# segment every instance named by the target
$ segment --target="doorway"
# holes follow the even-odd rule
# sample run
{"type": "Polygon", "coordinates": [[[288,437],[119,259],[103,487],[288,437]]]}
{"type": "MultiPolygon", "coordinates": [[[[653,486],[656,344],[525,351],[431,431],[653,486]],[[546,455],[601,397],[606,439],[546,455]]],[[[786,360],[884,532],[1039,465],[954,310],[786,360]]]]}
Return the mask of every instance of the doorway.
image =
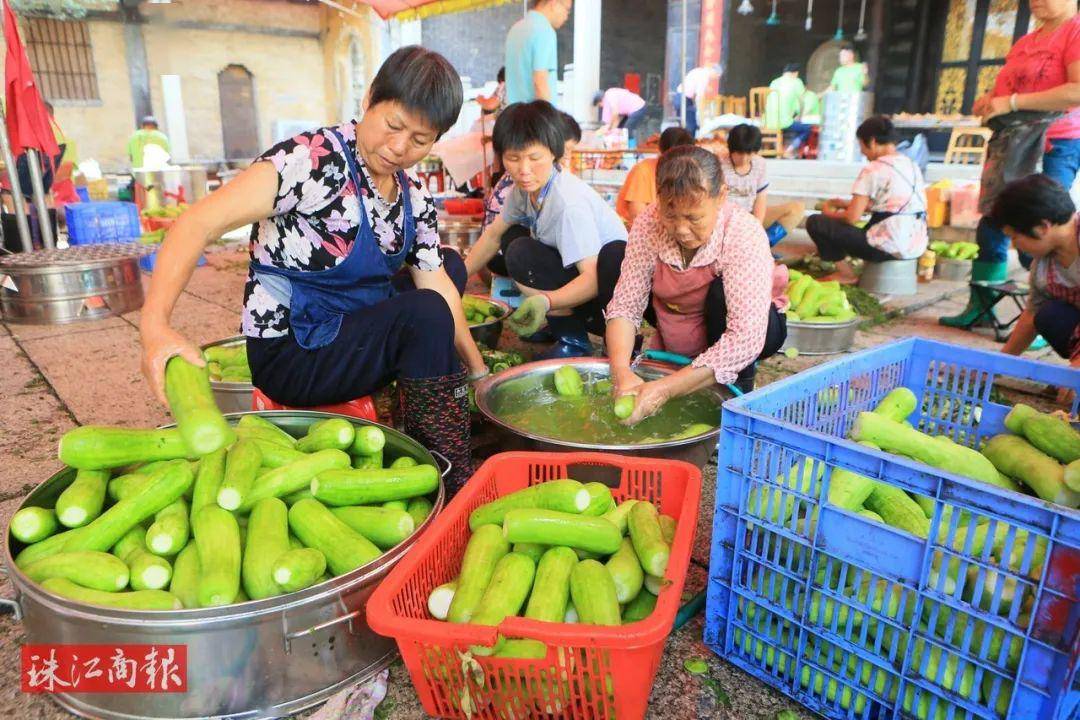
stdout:
{"type": "Polygon", "coordinates": [[[218,75],[218,80],[224,156],[226,160],[246,160],[258,156],[260,147],[258,136],[253,76],[244,66],[232,64],[225,67],[218,75]]]}

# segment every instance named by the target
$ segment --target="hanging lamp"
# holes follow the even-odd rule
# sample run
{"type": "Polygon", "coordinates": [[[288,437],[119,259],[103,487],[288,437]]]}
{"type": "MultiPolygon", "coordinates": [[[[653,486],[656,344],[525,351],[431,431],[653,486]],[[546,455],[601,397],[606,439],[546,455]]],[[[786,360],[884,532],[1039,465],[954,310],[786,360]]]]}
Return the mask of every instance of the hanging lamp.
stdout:
{"type": "Polygon", "coordinates": [[[776,26],[780,25],[780,21],[777,10],[777,0],[772,0],[772,11],[770,15],[767,19],[765,24],[768,26],[776,26]]]}
{"type": "Polygon", "coordinates": [[[808,0],[807,11],[805,21],[805,31],[809,32],[812,28],[812,20],[813,4],[813,0],[808,0]]]}
{"type": "Polygon", "coordinates": [[[834,39],[837,40],[842,40],[844,36],[843,31],[844,2],[844,0],[840,0],[838,18],[838,23],[834,39]]]}
{"type": "Polygon", "coordinates": [[[745,16],[750,15],[754,12],[754,8],[750,0],[743,0],[737,10],[738,13],[745,16]]]}
{"type": "Polygon", "coordinates": [[[859,23],[859,27],[854,37],[854,41],[861,42],[867,39],[867,34],[865,31],[865,20],[866,0],[861,0],[859,23]]]}

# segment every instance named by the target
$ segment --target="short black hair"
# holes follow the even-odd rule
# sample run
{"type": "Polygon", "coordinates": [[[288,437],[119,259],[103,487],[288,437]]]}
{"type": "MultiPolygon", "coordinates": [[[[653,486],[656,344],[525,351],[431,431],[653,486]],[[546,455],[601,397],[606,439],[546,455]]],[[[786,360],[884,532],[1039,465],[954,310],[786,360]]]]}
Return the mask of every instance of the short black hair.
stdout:
{"type": "Polygon", "coordinates": [[[728,133],[727,143],[729,152],[750,153],[755,153],[760,152],[762,145],[762,135],[760,129],[753,125],[744,123],[735,126],[728,133]]]}
{"type": "Polygon", "coordinates": [[[897,142],[897,138],[894,126],[891,120],[887,117],[883,115],[879,115],[868,118],[860,125],[856,131],[857,138],[865,144],[869,144],[871,140],[876,140],[878,144],[893,144],[897,142]]]}
{"type": "Polygon", "coordinates": [[[718,197],[723,186],[722,172],[718,158],[713,152],[698,146],[678,146],[661,155],[657,165],[656,175],[657,195],[662,199],[686,198],[697,195],[704,194],[710,197],[718,197]]]}
{"type": "Polygon", "coordinates": [[[54,115],[54,107],[51,102],[47,101],[43,101],[43,104],[46,110],[49,115],[54,115]]]}
{"type": "Polygon", "coordinates": [[[384,102],[398,102],[408,111],[420,115],[441,135],[451,128],[457,120],[463,101],[463,87],[458,73],[444,56],[416,45],[401,47],[390,55],[379,69],[371,84],[369,96],[369,108],[384,102]]]}
{"type": "Polygon", "coordinates": [[[801,72],[801,64],[796,62],[788,63],[784,66],[783,71],[784,73],[793,72],[801,72]]]}
{"type": "Polygon", "coordinates": [[[995,200],[988,218],[1000,228],[1010,227],[1022,234],[1030,236],[1034,228],[1045,220],[1053,225],[1064,225],[1076,214],[1076,208],[1067,189],[1049,176],[1042,174],[1033,174],[1006,184],[995,200]]]}
{"type": "Polygon", "coordinates": [[[497,82],[501,83],[505,81],[505,67],[500,67],[497,73],[497,82]]]}
{"type": "Polygon", "coordinates": [[[694,145],[695,141],[693,135],[686,129],[680,126],[674,126],[666,129],[661,133],[659,140],[659,149],[660,153],[664,153],[675,147],[690,145],[694,145]]]}
{"type": "Polygon", "coordinates": [[[511,104],[500,113],[493,129],[492,139],[495,152],[501,155],[510,150],[522,150],[532,144],[539,144],[549,149],[556,159],[561,158],[564,153],[566,128],[561,113],[547,101],[536,100],[531,102],[511,104]]]}
{"type": "Polygon", "coordinates": [[[564,134],[564,142],[572,141],[576,143],[581,141],[582,137],[582,131],[580,125],[573,116],[564,111],[559,113],[563,124],[564,134]]]}

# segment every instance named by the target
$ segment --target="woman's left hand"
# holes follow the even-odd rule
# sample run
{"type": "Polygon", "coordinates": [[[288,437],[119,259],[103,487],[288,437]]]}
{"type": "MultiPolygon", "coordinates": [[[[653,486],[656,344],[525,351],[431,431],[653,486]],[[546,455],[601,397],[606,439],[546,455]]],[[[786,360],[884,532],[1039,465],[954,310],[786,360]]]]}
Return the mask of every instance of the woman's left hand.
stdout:
{"type": "Polygon", "coordinates": [[[622,424],[633,426],[650,416],[658,412],[671,398],[671,392],[667,384],[660,380],[643,383],[636,388],[636,399],[633,413],[622,424]]]}

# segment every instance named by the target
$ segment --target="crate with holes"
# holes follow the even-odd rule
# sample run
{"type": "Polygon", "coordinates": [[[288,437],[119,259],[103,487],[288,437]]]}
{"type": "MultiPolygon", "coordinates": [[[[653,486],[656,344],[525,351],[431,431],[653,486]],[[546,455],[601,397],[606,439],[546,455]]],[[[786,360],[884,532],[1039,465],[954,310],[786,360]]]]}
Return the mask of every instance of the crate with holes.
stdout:
{"type": "Polygon", "coordinates": [[[400,565],[376,590],[367,605],[368,622],[376,632],[394,637],[426,712],[436,717],[523,719],[547,716],[630,720],[643,717],[666,639],[674,623],[690,559],[701,488],[701,472],[686,462],[595,453],[515,453],[498,454],[485,462],[400,565]]]}
{"type": "Polygon", "coordinates": [[[816,367],[724,405],[706,618],[706,643],[719,655],[829,718],[956,720],[1020,718],[1066,720],[1080,714],[1080,471],[1080,436],[1065,419],[999,400],[1002,385],[1039,384],[1080,390],[1080,371],[923,340],[911,338],[816,367]]]}

